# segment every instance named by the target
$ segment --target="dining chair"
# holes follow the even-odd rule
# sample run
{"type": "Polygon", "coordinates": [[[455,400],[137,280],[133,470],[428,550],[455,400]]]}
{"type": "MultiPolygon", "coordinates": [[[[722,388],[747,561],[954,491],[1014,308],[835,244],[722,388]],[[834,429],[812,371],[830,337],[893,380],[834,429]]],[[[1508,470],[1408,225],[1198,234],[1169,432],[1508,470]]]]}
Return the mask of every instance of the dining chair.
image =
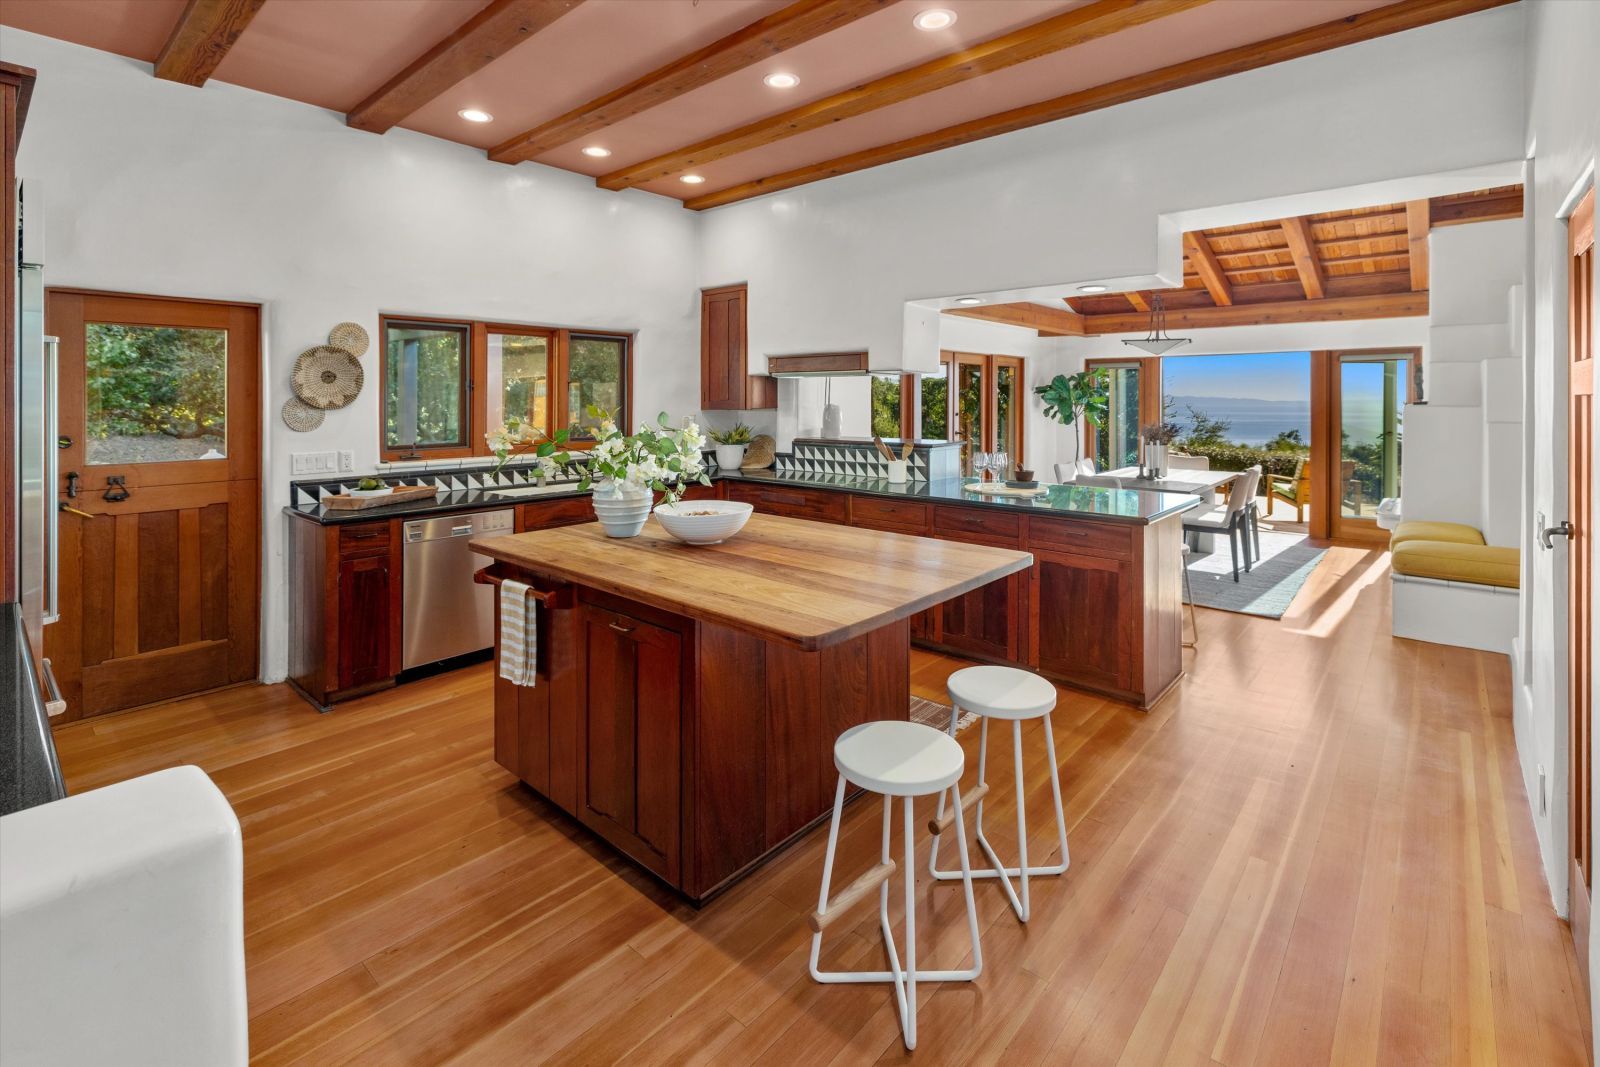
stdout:
{"type": "Polygon", "coordinates": [[[1244,568],[1247,573],[1251,567],[1251,542],[1249,532],[1250,512],[1260,472],[1258,467],[1246,471],[1233,481],[1225,504],[1213,506],[1197,513],[1191,512],[1184,517],[1183,527],[1184,533],[1227,534],[1232,558],[1232,575],[1235,582],[1239,582],[1241,543],[1243,548],[1244,568]]]}
{"type": "Polygon", "coordinates": [[[1210,458],[1205,456],[1193,456],[1169,453],[1167,462],[1169,470],[1210,470],[1210,458]]]}

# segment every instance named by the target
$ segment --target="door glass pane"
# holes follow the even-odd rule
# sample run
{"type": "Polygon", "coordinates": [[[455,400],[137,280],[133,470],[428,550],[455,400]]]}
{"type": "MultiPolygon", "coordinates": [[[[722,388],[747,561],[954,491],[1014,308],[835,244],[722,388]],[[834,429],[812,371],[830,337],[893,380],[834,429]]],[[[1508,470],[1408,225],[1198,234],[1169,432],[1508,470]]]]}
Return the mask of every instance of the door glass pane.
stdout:
{"type": "Polygon", "coordinates": [[[1101,469],[1118,469],[1137,465],[1139,461],[1139,406],[1140,372],[1136,365],[1103,366],[1109,393],[1109,408],[1105,423],[1092,429],[1095,439],[1095,457],[1101,469]]]}
{"type": "Polygon", "coordinates": [[[972,474],[971,462],[973,449],[982,449],[984,400],[983,391],[983,368],[981,364],[959,363],[957,367],[958,412],[955,437],[962,442],[961,453],[962,468],[965,473],[972,474]]]}
{"type": "Polygon", "coordinates": [[[1018,460],[1018,438],[1015,412],[1019,375],[1014,365],[997,363],[996,370],[997,395],[996,399],[997,419],[995,439],[996,447],[1007,452],[1011,465],[1015,466],[1018,460]]]}
{"type": "Polygon", "coordinates": [[[871,411],[872,433],[876,436],[887,438],[897,438],[901,436],[901,378],[897,375],[892,377],[875,376],[871,377],[871,411]]]}
{"type": "Polygon", "coordinates": [[[621,421],[625,406],[627,338],[572,335],[570,341],[567,410],[572,437],[580,439],[592,439],[594,427],[598,425],[598,420],[587,412],[591,404],[621,421]]]}
{"type": "Polygon", "coordinates": [[[944,366],[938,375],[927,375],[920,378],[921,398],[921,416],[920,439],[931,441],[943,441],[948,439],[948,380],[944,366]]]}
{"type": "Polygon", "coordinates": [[[487,421],[490,428],[500,427],[509,418],[516,417],[549,434],[549,337],[542,335],[530,335],[489,333],[488,338],[488,360],[487,421]]]}
{"type": "Polygon", "coordinates": [[[1382,499],[1400,496],[1401,443],[1408,358],[1374,357],[1340,362],[1340,412],[1341,450],[1338,488],[1341,518],[1373,519],[1382,499]]]}
{"type": "Polygon", "coordinates": [[[226,458],[227,331],[223,329],[89,323],[85,327],[87,421],[86,461],[98,465],[226,458]]]}
{"type": "Polygon", "coordinates": [[[389,321],[385,330],[385,445],[390,448],[465,446],[466,423],[462,388],[463,370],[468,344],[468,327],[464,325],[411,324],[389,321]]]}

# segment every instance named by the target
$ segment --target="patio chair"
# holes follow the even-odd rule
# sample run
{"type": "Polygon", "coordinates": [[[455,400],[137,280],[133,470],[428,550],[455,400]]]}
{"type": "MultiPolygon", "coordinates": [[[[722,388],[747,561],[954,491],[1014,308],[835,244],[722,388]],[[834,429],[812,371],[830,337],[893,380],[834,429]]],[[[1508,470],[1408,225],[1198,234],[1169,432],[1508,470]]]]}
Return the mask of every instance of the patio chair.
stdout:
{"type": "Polygon", "coordinates": [[[1311,461],[1303,456],[1297,463],[1292,476],[1268,475],[1268,501],[1281,500],[1296,508],[1296,523],[1304,521],[1304,510],[1310,503],[1311,480],[1311,461]]]}

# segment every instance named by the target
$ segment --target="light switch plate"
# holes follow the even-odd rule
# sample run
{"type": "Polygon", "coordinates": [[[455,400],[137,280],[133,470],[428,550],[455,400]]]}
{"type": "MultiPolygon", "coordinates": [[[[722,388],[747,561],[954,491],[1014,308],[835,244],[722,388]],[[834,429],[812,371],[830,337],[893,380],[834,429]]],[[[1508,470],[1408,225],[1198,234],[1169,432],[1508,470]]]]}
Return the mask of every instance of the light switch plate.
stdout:
{"type": "Polygon", "coordinates": [[[339,454],[333,451],[291,453],[291,476],[303,477],[337,473],[339,454]]]}

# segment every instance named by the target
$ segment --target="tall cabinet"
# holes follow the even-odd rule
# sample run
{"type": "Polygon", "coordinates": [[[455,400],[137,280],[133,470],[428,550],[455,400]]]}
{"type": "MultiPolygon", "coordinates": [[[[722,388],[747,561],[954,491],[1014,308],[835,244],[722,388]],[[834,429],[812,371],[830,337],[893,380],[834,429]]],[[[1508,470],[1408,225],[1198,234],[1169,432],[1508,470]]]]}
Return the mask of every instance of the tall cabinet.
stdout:
{"type": "Polygon", "coordinates": [[[702,290],[701,309],[702,379],[701,384],[701,407],[705,410],[734,410],[775,409],[777,405],[777,383],[773,377],[749,374],[746,338],[747,288],[742,284],[702,290]]]}

